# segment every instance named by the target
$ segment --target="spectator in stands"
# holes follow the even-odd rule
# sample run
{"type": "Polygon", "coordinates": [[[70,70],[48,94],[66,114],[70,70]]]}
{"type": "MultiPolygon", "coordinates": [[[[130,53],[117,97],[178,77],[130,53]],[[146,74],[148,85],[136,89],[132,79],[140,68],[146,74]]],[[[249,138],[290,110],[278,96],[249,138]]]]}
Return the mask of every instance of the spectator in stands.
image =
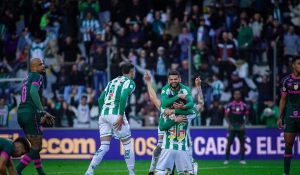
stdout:
{"type": "Polygon", "coordinates": [[[251,28],[248,24],[248,20],[246,19],[241,19],[239,31],[237,39],[238,39],[239,50],[239,54],[240,58],[244,59],[245,61],[249,63],[249,73],[252,73],[252,67],[253,63],[250,58],[252,48],[253,44],[253,32],[251,28]]]}
{"type": "Polygon", "coordinates": [[[182,27],[182,33],[178,36],[178,38],[179,36],[178,41],[181,46],[181,55],[180,57],[181,61],[182,61],[188,58],[188,49],[190,44],[193,40],[193,35],[190,33],[189,32],[187,27],[185,26],[182,27]]]}
{"type": "Polygon", "coordinates": [[[111,7],[111,1],[99,0],[98,1],[98,3],[100,7],[100,10],[98,14],[98,18],[101,25],[109,23],[111,18],[110,5],[111,7]]]}
{"type": "MultiPolygon", "coordinates": [[[[13,91],[13,90],[10,85],[10,82],[0,82],[0,96],[5,96],[7,101],[10,103],[11,102],[10,93],[14,92],[13,91]]],[[[10,78],[10,74],[9,71],[13,69],[11,68],[6,60],[4,60],[2,64],[2,66],[0,62],[0,79],[5,79],[10,78]]]]}
{"type": "Polygon", "coordinates": [[[206,46],[211,47],[212,41],[211,43],[210,28],[206,25],[205,24],[205,20],[203,17],[201,18],[200,19],[199,25],[200,24],[198,28],[194,34],[195,43],[196,42],[204,41],[202,42],[204,42],[206,46]]]}
{"type": "Polygon", "coordinates": [[[299,36],[295,34],[295,30],[293,26],[289,26],[289,30],[287,34],[284,37],[284,53],[286,60],[289,57],[297,56],[299,55],[300,47],[300,41],[299,36]]]}
{"type": "MultiPolygon", "coordinates": [[[[93,58],[92,68],[93,70],[93,76],[94,88],[96,92],[95,96],[97,99],[100,95],[100,92],[99,85],[101,82],[101,90],[104,90],[107,84],[107,56],[104,50],[102,45],[97,45],[97,51],[94,53],[93,58]]],[[[95,100],[97,100],[96,98],[95,100]]]]}
{"type": "Polygon", "coordinates": [[[74,63],[78,63],[80,59],[81,55],[80,49],[79,49],[78,45],[74,42],[73,41],[71,36],[67,36],[64,43],[63,44],[59,49],[57,55],[59,62],[63,65],[67,66],[67,71],[71,71],[70,65],[73,65],[74,63]]]}
{"type": "Polygon", "coordinates": [[[68,77],[67,72],[67,71],[65,67],[62,66],[58,72],[55,71],[53,65],[51,65],[50,70],[52,74],[56,77],[56,79],[55,83],[52,83],[51,88],[53,94],[53,98],[56,99],[57,97],[57,93],[60,94],[62,94],[64,90],[65,87],[70,85],[69,75],[68,77]]]}
{"type": "Polygon", "coordinates": [[[25,28],[24,30],[23,28],[21,36],[18,38],[18,42],[17,49],[16,58],[20,58],[19,56],[21,53],[22,52],[26,49],[28,49],[27,45],[28,47],[28,45],[25,38],[26,32],[25,28]]]}
{"type": "Polygon", "coordinates": [[[16,55],[18,43],[19,38],[15,32],[14,32],[10,34],[7,34],[4,41],[5,46],[4,51],[6,59],[7,60],[9,64],[13,64],[16,59],[16,55]]]}
{"type": "Polygon", "coordinates": [[[91,12],[87,12],[86,17],[82,22],[81,29],[82,34],[83,32],[83,38],[85,50],[85,53],[89,59],[90,56],[90,50],[94,39],[94,35],[100,30],[100,25],[97,19],[93,18],[92,14],[91,12]]]}
{"type": "Polygon", "coordinates": [[[143,42],[144,44],[144,33],[140,28],[138,24],[134,24],[133,26],[133,30],[129,33],[128,39],[128,43],[130,46],[130,48],[135,49],[137,51],[141,49],[142,47],[143,42]]]}
{"type": "Polygon", "coordinates": [[[212,80],[213,73],[209,66],[208,62],[202,61],[199,71],[200,72],[195,72],[194,78],[200,76],[203,81],[202,82],[201,86],[204,98],[205,98],[206,109],[209,109],[211,104],[212,92],[212,87],[206,82],[211,82],[212,80]]]}
{"type": "Polygon", "coordinates": [[[92,65],[86,63],[86,59],[85,57],[81,57],[80,60],[79,64],[78,62],[78,67],[79,71],[83,73],[84,78],[85,82],[85,87],[87,88],[91,88],[92,86],[93,74],[92,69],[92,65]]]}
{"type": "Polygon", "coordinates": [[[266,123],[266,127],[269,128],[277,128],[277,120],[279,109],[280,108],[276,105],[274,103],[273,99],[270,99],[266,101],[265,104],[267,106],[261,114],[260,117],[260,119],[262,123],[266,123]],[[262,121],[267,120],[264,122],[262,121]]]}
{"type": "Polygon", "coordinates": [[[181,83],[187,86],[189,86],[189,73],[187,72],[189,72],[188,68],[189,70],[189,65],[188,60],[183,60],[181,63],[181,67],[178,68],[179,74],[180,72],[181,79],[181,83]]]}
{"type": "Polygon", "coordinates": [[[259,106],[258,99],[258,95],[253,95],[255,96],[251,97],[251,101],[248,103],[249,111],[249,121],[251,125],[256,125],[263,124],[260,121],[259,115],[263,108],[262,106],[259,106]]]}
{"type": "Polygon", "coordinates": [[[261,36],[263,29],[263,18],[261,18],[260,14],[254,14],[254,15],[253,19],[250,19],[250,23],[249,25],[252,29],[254,39],[253,42],[253,46],[252,59],[254,63],[261,63],[262,61],[262,47],[261,49],[263,42],[263,38],[262,40],[261,36]]]}
{"type": "Polygon", "coordinates": [[[157,50],[157,56],[155,57],[154,58],[155,61],[154,62],[155,77],[156,83],[161,83],[161,86],[164,86],[167,82],[167,74],[169,66],[169,63],[167,58],[164,53],[165,49],[163,47],[159,47],[157,50]]]}
{"type": "Polygon", "coordinates": [[[167,19],[165,14],[160,12],[161,11],[155,11],[153,15],[153,11],[149,12],[151,13],[148,13],[147,17],[147,21],[152,25],[152,31],[155,35],[159,36],[163,34],[163,30],[164,30],[166,26],[165,27],[165,23],[167,19]]]}
{"type": "Polygon", "coordinates": [[[71,127],[73,127],[74,123],[73,119],[76,117],[74,112],[72,106],[67,103],[68,102],[63,102],[62,119],[62,126],[71,127]]]}
{"type": "Polygon", "coordinates": [[[231,32],[233,28],[232,29],[233,24],[237,19],[237,12],[238,0],[221,0],[221,3],[224,9],[226,20],[226,28],[227,32],[231,32]]]}
{"type": "Polygon", "coordinates": [[[223,82],[221,81],[220,80],[218,76],[218,74],[214,74],[212,77],[212,82],[209,81],[209,79],[206,79],[206,83],[210,86],[212,87],[212,93],[213,99],[219,101],[221,98],[221,96],[225,87],[224,86],[223,82]]]}
{"type": "Polygon", "coordinates": [[[73,90],[77,91],[77,96],[75,97],[75,101],[79,101],[85,89],[85,81],[83,72],[79,71],[77,66],[75,63],[72,67],[72,71],[67,75],[69,80],[70,80],[70,85],[64,87],[64,100],[68,102],[69,100],[69,93],[73,91],[73,90]]]}
{"type": "MultiPolygon", "coordinates": [[[[53,113],[52,114],[55,112],[51,110],[53,110],[51,106],[48,102],[47,98],[43,96],[41,100],[41,102],[43,109],[49,113],[53,113]]],[[[43,127],[47,127],[52,128],[54,125],[55,124],[51,125],[46,122],[45,121],[42,125],[43,127]]]]}
{"type": "Polygon", "coordinates": [[[80,103],[76,102],[75,99],[74,94],[72,94],[71,101],[71,103],[70,104],[75,107],[76,107],[77,111],[77,117],[76,115],[77,121],[76,125],[73,126],[76,128],[89,128],[90,126],[90,119],[91,121],[90,111],[92,107],[93,104],[92,104],[95,94],[95,92],[92,93],[90,90],[89,95],[90,95],[89,102],[86,100],[88,100],[88,96],[86,95],[82,95],[81,98],[80,103]]]}
{"type": "MultiPolygon", "coordinates": [[[[242,100],[245,101],[245,98],[248,97],[248,94],[251,89],[250,88],[246,82],[245,80],[240,78],[237,71],[234,71],[231,75],[231,79],[229,80],[228,85],[226,89],[226,91],[230,91],[232,95],[235,90],[240,90],[242,93],[242,100]]],[[[234,96],[230,97],[233,98],[233,97],[234,96]]]]}
{"type": "Polygon", "coordinates": [[[139,115],[140,115],[143,122],[143,126],[157,126],[158,124],[159,119],[159,115],[155,106],[150,100],[149,96],[147,92],[146,92],[144,93],[143,94],[143,100],[139,101],[138,104],[141,107],[139,111],[139,115]]]}
{"type": "Polygon", "coordinates": [[[17,106],[16,98],[14,96],[12,92],[9,97],[13,99],[13,103],[7,103],[6,97],[4,96],[0,96],[0,128],[4,127],[8,127],[9,125],[9,121],[8,123],[9,118],[9,114],[12,109],[17,106]]]}
{"type": "Polygon", "coordinates": [[[94,0],[85,0],[83,1],[79,1],[78,8],[80,13],[82,13],[82,17],[83,16],[85,17],[88,13],[92,13],[90,14],[93,15],[94,18],[98,18],[98,14],[100,10],[99,3],[98,1],[94,2],[92,1],[94,0]]]}
{"type": "Polygon", "coordinates": [[[223,112],[225,111],[221,103],[220,104],[220,99],[219,99],[215,97],[214,98],[213,104],[211,104],[209,109],[208,111],[208,115],[207,115],[210,119],[209,127],[210,126],[223,126],[223,121],[225,113],[223,112]]]}

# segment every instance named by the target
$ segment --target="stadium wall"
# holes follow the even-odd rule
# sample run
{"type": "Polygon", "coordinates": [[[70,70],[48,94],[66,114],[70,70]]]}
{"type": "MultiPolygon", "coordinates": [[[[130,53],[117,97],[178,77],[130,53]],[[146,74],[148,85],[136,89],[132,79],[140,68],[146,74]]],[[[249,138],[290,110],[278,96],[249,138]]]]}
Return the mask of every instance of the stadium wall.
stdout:
{"type": "MultiPolygon", "coordinates": [[[[44,132],[43,148],[41,154],[43,159],[90,159],[95,151],[99,148],[100,144],[99,137],[99,131],[92,129],[54,129],[46,129],[44,132]]],[[[246,159],[282,159],[284,152],[284,143],[282,130],[274,129],[256,128],[247,129],[246,148],[246,159]]],[[[191,136],[193,140],[193,150],[194,158],[203,160],[216,159],[224,159],[226,143],[227,142],[226,137],[227,129],[225,128],[195,129],[195,128],[191,130],[191,136]]],[[[132,129],[132,139],[135,150],[137,160],[150,160],[152,153],[156,146],[157,140],[157,129],[153,128],[147,128],[143,129],[132,129]]],[[[122,145],[117,139],[112,139],[110,150],[105,156],[105,160],[123,160],[123,150],[122,145]]],[[[2,129],[0,132],[0,137],[11,139],[24,135],[22,131],[17,129],[2,129]]],[[[237,137],[231,150],[231,159],[239,159],[239,150],[240,146],[237,137]]],[[[294,158],[300,158],[300,145],[299,140],[297,137],[294,147],[294,158]]]]}

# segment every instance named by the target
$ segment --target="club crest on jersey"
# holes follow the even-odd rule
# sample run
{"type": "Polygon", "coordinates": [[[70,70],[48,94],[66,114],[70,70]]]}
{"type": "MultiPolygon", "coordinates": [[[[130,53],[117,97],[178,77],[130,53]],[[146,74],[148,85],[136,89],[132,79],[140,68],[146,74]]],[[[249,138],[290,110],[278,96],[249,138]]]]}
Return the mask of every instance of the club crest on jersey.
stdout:
{"type": "Polygon", "coordinates": [[[294,84],[293,88],[294,86],[294,90],[298,90],[298,87],[300,87],[296,84],[294,84]]]}
{"type": "Polygon", "coordinates": [[[236,108],[236,111],[239,112],[241,110],[238,108],[236,108]]]}
{"type": "Polygon", "coordinates": [[[118,78],[118,81],[123,82],[125,81],[124,78],[118,78]]]}

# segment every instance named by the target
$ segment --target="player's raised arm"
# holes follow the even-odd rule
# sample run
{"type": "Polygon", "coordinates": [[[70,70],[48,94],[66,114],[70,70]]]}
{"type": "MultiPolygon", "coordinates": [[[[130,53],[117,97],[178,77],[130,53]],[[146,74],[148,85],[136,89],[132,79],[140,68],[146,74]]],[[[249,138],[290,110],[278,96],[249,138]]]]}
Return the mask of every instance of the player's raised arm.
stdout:
{"type": "Polygon", "coordinates": [[[155,105],[158,110],[160,110],[161,101],[158,99],[156,94],[152,86],[151,80],[151,76],[149,72],[146,71],[144,75],[144,79],[145,79],[147,85],[147,89],[151,102],[155,105]]]}
{"type": "Polygon", "coordinates": [[[285,106],[286,108],[287,100],[287,88],[286,83],[287,79],[284,79],[282,83],[281,92],[281,98],[279,104],[279,112],[277,118],[278,116],[277,121],[277,126],[280,130],[281,129],[283,128],[281,116],[282,116],[285,106]]]}
{"type": "Polygon", "coordinates": [[[195,80],[195,84],[198,92],[197,95],[197,97],[198,105],[196,106],[198,111],[201,111],[203,109],[204,105],[204,101],[201,85],[201,81],[200,77],[197,77],[195,80]]]}

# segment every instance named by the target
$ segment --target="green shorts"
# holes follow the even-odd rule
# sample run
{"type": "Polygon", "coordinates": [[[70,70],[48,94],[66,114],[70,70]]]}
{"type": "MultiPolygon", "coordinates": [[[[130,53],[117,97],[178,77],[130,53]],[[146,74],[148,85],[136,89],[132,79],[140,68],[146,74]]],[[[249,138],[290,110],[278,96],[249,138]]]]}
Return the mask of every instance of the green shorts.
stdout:
{"type": "Polygon", "coordinates": [[[300,133],[300,119],[298,118],[284,118],[284,132],[291,133],[300,133]]]}
{"type": "Polygon", "coordinates": [[[23,130],[26,135],[43,135],[43,127],[41,125],[40,120],[41,118],[40,113],[35,113],[23,112],[17,113],[18,118],[18,122],[20,126],[23,130]]]}
{"type": "Polygon", "coordinates": [[[228,129],[227,138],[229,141],[233,141],[235,136],[236,134],[238,138],[241,142],[244,142],[246,137],[246,133],[245,130],[242,131],[235,127],[235,130],[231,131],[230,128],[228,129]]]}

